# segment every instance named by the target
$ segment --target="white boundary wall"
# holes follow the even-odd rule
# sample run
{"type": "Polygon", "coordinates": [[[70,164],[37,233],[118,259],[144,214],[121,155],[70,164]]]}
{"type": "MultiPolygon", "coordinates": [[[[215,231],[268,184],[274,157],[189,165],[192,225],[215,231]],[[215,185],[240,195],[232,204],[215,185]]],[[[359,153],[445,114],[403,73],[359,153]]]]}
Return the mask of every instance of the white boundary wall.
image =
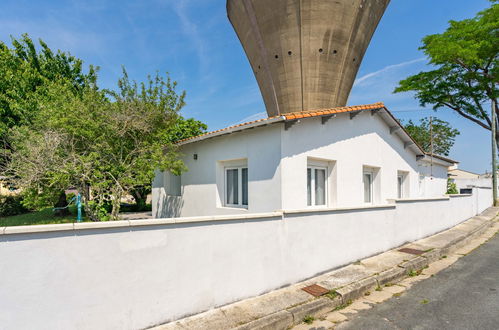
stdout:
{"type": "Polygon", "coordinates": [[[311,277],[317,274],[449,228],[481,212],[492,203],[491,192],[479,188],[474,195],[465,195],[423,200],[400,200],[392,205],[317,211],[295,211],[248,215],[125,221],[109,223],[96,223],[0,228],[0,323],[2,329],[139,329],[176,319],[259,294],[311,277]]]}

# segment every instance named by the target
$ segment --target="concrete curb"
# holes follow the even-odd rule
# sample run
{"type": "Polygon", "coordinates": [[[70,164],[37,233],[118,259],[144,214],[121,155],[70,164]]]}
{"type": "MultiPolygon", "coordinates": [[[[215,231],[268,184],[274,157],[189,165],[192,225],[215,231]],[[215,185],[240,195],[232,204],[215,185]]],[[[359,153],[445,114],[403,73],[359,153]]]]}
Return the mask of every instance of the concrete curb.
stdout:
{"type": "MultiPolygon", "coordinates": [[[[364,277],[343,285],[336,289],[337,296],[332,299],[324,297],[320,297],[287,307],[279,311],[274,311],[269,314],[244,324],[229,322],[223,326],[217,325],[216,329],[235,329],[239,330],[260,329],[288,329],[293,326],[301,323],[306,316],[319,317],[333,310],[339,306],[346,305],[363,296],[368,292],[389,283],[394,284],[423,269],[433,262],[457,250],[485,232],[497,222],[498,208],[489,208],[479,216],[473,217],[456,226],[434,235],[406,245],[403,247],[420,246],[421,242],[441,235],[445,238],[450,238],[437,248],[432,247],[419,256],[406,255],[408,259],[378,273],[364,277]],[[475,222],[481,222],[477,226],[475,222]],[[465,229],[471,227],[469,231],[465,229]]],[[[156,328],[156,330],[179,329],[184,329],[183,320],[179,320],[156,328]]],[[[302,287],[315,283],[321,284],[323,278],[320,276],[292,286],[296,290],[301,291],[302,287]]],[[[204,329],[212,329],[209,324],[209,318],[200,317],[196,323],[201,322],[204,329]]],[[[386,252],[397,252],[401,247],[386,252]]],[[[430,244],[426,242],[423,246],[430,244]]],[[[351,265],[344,268],[352,267],[351,265]]]]}

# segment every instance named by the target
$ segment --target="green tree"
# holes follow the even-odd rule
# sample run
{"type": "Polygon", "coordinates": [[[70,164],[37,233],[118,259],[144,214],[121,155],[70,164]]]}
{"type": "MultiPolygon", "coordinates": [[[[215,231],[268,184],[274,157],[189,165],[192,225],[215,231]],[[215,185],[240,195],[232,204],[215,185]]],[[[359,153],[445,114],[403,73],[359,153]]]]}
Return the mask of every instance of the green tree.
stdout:
{"type": "Polygon", "coordinates": [[[121,197],[138,186],[150,185],[155,169],[168,170],[178,173],[186,169],[178,156],[177,149],[171,138],[171,133],[179,118],[179,112],[184,105],[185,93],[177,93],[175,82],[157,75],[140,84],[130,81],[125,71],[118,83],[118,91],[101,91],[88,87],[79,98],[74,95],[69,84],[52,83],[47,89],[48,100],[32,121],[32,125],[13,129],[13,152],[10,170],[19,180],[18,185],[28,191],[33,191],[35,196],[43,196],[60,187],[75,186],[83,196],[86,214],[95,221],[108,219],[106,206],[111,205],[110,219],[114,220],[118,218],[121,197]]]}
{"type": "Polygon", "coordinates": [[[451,148],[454,145],[455,139],[460,133],[457,129],[452,128],[448,122],[437,118],[432,119],[431,128],[430,125],[430,120],[427,118],[422,118],[418,124],[410,120],[404,126],[413,139],[422,147],[424,151],[429,153],[432,152],[432,136],[433,138],[433,153],[436,154],[448,156],[451,148]]]}
{"type": "MultiPolygon", "coordinates": [[[[12,48],[0,41],[0,171],[4,170],[10,159],[11,149],[10,130],[16,127],[29,126],[48,98],[47,91],[48,86],[58,82],[63,84],[76,96],[81,96],[84,90],[88,88],[96,88],[97,72],[98,68],[91,66],[85,72],[83,68],[83,61],[65,52],[58,51],[54,52],[40,39],[38,47],[28,35],[24,34],[20,39],[11,38],[12,48]]],[[[49,205],[66,206],[66,199],[63,186],[62,190],[53,190],[52,195],[44,194],[42,198],[34,198],[37,194],[29,191],[25,192],[27,196],[32,197],[26,199],[26,204],[33,208],[49,205]]],[[[62,216],[65,211],[60,211],[62,216]]]]}
{"type": "MultiPolygon", "coordinates": [[[[207,129],[207,125],[201,122],[192,118],[185,119],[185,118],[179,115],[174,125],[171,125],[168,131],[167,141],[170,143],[174,143],[178,141],[205,133],[207,129]]],[[[147,196],[152,192],[152,181],[154,176],[154,172],[149,173],[150,180],[146,184],[136,185],[130,192],[136,203],[136,210],[141,211],[146,209],[147,196]]]]}
{"type": "Polygon", "coordinates": [[[65,52],[58,51],[54,53],[43,41],[39,40],[39,50],[29,35],[25,34],[19,39],[12,38],[12,49],[0,40],[0,136],[5,138],[9,128],[29,124],[43,103],[46,95],[46,84],[60,81],[67,82],[73,93],[79,96],[87,87],[95,87],[98,68],[90,65],[86,73],[83,69],[83,61],[65,52]]]}
{"type": "MultiPolygon", "coordinates": [[[[450,21],[450,25],[444,33],[425,36],[421,49],[428,56],[430,64],[434,66],[434,70],[420,73],[401,81],[394,92],[402,92],[413,91],[422,106],[431,105],[435,110],[443,108],[451,109],[463,117],[486,129],[491,131],[491,116],[487,107],[492,101],[496,101],[499,93],[497,87],[498,79],[499,29],[499,5],[497,0],[491,0],[491,7],[479,13],[473,18],[460,21],[450,21]]],[[[497,102],[495,102],[495,112],[499,113],[497,102]]],[[[499,140],[499,133],[495,138],[499,140]]]]}

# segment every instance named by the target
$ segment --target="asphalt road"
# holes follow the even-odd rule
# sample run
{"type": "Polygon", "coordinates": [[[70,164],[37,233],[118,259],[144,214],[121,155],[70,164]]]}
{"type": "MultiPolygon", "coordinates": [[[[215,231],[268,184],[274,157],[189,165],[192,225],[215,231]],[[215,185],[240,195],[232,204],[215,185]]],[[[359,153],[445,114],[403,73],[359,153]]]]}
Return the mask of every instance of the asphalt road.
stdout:
{"type": "Polygon", "coordinates": [[[391,299],[368,310],[362,311],[350,317],[348,322],[340,325],[337,329],[448,329],[456,330],[461,329],[499,330],[499,234],[496,234],[492,239],[469,254],[461,258],[448,268],[425,280],[415,284],[400,297],[391,299]]]}

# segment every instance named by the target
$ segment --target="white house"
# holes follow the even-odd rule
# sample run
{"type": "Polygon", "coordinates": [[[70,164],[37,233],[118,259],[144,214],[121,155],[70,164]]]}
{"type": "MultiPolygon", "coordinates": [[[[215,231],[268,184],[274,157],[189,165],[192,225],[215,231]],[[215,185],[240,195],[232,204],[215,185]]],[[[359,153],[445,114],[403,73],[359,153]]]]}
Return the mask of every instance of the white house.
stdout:
{"type": "Polygon", "coordinates": [[[473,188],[478,187],[484,188],[488,188],[492,189],[492,180],[491,176],[488,177],[483,175],[460,169],[456,166],[449,168],[449,179],[456,184],[458,191],[462,194],[468,193],[472,193],[473,188]]]}
{"type": "Polygon", "coordinates": [[[382,103],[367,105],[287,114],[247,123],[204,134],[178,143],[188,171],[179,176],[158,172],[153,184],[153,215],[158,218],[224,215],[269,212],[278,210],[335,209],[389,204],[392,200],[441,197],[446,193],[448,167],[457,163],[444,157],[426,155],[382,103]]]}

